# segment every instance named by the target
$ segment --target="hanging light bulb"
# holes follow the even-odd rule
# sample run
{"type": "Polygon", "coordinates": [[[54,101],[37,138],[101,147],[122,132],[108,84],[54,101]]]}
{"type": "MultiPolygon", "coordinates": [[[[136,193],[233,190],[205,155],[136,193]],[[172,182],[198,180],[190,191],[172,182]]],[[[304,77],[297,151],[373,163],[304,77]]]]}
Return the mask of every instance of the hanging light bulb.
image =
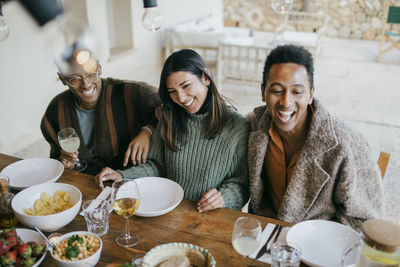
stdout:
{"type": "Polygon", "coordinates": [[[272,9],[273,9],[275,13],[280,14],[284,14],[288,12],[292,9],[293,4],[293,0],[272,0],[272,9]]]}
{"type": "Polygon", "coordinates": [[[158,30],[161,26],[163,21],[163,18],[161,14],[158,9],[157,2],[156,0],[143,0],[145,11],[142,18],[142,23],[145,29],[150,31],[154,31],[158,30]]]}
{"type": "Polygon", "coordinates": [[[2,41],[6,39],[7,38],[9,34],[9,30],[7,22],[4,19],[2,11],[2,3],[0,0],[0,41],[2,41]]]}
{"type": "Polygon", "coordinates": [[[73,73],[88,73],[95,72],[97,68],[99,45],[92,32],[90,32],[86,24],[82,21],[70,15],[67,15],[60,18],[57,18],[58,30],[61,35],[55,49],[55,62],[60,72],[65,75],[69,75],[73,73]]]}

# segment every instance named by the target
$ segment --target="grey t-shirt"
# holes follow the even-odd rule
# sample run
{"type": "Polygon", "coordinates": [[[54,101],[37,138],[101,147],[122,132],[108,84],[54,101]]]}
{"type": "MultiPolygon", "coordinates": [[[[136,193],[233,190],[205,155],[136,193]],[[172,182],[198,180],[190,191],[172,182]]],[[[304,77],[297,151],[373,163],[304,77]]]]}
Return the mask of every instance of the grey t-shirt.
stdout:
{"type": "Polygon", "coordinates": [[[75,108],[77,115],[83,139],[84,146],[85,145],[88,149],[90,154],[93,156],[93,133],[95,114],[95,109],[85,110],[80,108],[76,101],[73,103],[75,104],[75,108]]]}

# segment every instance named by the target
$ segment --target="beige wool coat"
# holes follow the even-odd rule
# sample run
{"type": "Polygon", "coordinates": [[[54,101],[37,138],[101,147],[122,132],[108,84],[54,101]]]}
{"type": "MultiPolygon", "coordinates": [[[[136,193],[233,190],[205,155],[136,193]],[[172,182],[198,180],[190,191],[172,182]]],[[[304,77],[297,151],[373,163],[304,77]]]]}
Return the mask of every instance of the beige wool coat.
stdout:
{"type": "Polygon", "coordinates": [[[314,110],[310,128],[283,198],[281,206],[277,214],[273,211],[269,193],[265,188],[268,184],[266,175],[263,170],[263,165],[269,138],[268,132],[272,117],[268,114],[266,105],[256,108],[248,115],[251,125],[251,130],[249,140],[248,159],[250,180],[250,212],[294,223],[311,219],[323,219],[336,221],[358,229],[363,221],[370,218],[377,218],[382,217],[384,211],[382,182],[376,160],[372,155],[370,148],[366,140],[357,132],[351,129],[342,122],[331,116],[315,97],[312,104],[314,110]]]}

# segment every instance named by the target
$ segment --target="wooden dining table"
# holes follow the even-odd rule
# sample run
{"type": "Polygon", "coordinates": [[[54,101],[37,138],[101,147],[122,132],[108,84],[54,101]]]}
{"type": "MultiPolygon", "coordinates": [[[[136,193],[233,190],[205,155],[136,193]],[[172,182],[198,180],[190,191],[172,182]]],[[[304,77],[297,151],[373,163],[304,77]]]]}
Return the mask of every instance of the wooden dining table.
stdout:
{"type": "MultiPolygon", "coordinates": [[[[103,250],[97,266],[104,266],[109,263],[120,263],[129,262],[134,255],[146,253],[157,245],[174,242],[190,243],[206,249],[210,252],[216,261],[217,266],[241,266],[242,256],[237,253],[232,246],[231,239],[234,223],[237,218],[243,216],[249,216],[257,219],[261,222],[263,229],[269,222],[286,227],[291,226],[289,223],[265,217],[244,213],[240,211],[224,208],[202,213],[196,211],[196,203],[184,198],[181,203],[173,210],[165,215],[154,217],[147,217],[131,216],[130,221],[130,231],[135,233],[139,236],[140,240],[136,246],[128,248],[117,245],[114,239],[124,230],[124,218],[113,213],[110,215],[109,222],[110,226],[107,234],[102,236],[103,244],[103,250]]],[[[94,181],[93,176],[65,169],[58,182],[70,184],[76,186],[82,192],[82,202],[96,198],[101,191],[94,181]]],[[[60,233],[87,230],[84,217],[78,214],[72,222],[56,231],[60,233]]],[[[21,159],[0,153],[0,171],[6,166],[21,159]]],[[[55,262],[48,253],[40,266],[55,266],[55,262]]],[[[269,266],[268,264],[247,258],[245,263],[249,266],[269,266]]],[[[16,227],[26,227],[21,224],[16,227]]]]}

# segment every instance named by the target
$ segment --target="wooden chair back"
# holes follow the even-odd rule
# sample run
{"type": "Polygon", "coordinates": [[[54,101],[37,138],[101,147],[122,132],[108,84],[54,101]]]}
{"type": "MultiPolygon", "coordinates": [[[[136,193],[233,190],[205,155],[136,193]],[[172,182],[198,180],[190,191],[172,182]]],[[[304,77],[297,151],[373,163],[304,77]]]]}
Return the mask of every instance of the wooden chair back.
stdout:
{"type": "Polygon", "coordinates": [[[273,46],[242,45],[230,43],[220,42],[218,49],[217,68],[217,77],[218,87],[221,91],[223,84],[227,82],[238,83],[242,85],[257,86],[261,84],[262,79],[263,67],[267,56],[271,50],[273,46]]]}
{"type": "Polygon", "coordinates": [[[400,49],[400,42],[392,37],[400,38],[400,29],[399,31],[400,25],[400,6],[386,6],[382,26],[381,34],[380,39],[380,43],[377,60],[379,63],[383,55],[389,52],[394,49],[400,49]],[[389,46],[383,48],[385,41],[389,42],[389,46]],[[397,26],[397,30],[395,29],[395,25],[397,26]]]}
{"type": "Polygon", "coordinates": [[[293,29],[297,31],[310,32],[316,32],[320,30],[322,28],[326,26],[326,22],[328,21],[324,18],[326,18],[323,14],[319,13],[299,11],[291,11],[287,13],[286,14],[284,20],[284,26],[288,28],[289,26],[296,27],[293,29]]]}
{"type": "Polygon", "coordinates": [[[217,61],[217,53],[218,47],[216,46],[197,45],[193,44],[185,44],[184,42],[178,43],[173,42],[172,39],[178,34],[174,32],[174,31],[170,29],[166,29],[165,32],[165,59],[169,56],[174,52],[183,49],[191,49],[196,51],[205,61],[210,69],[215,70],[217,61]]]}
{"type": "Polygon", "coordinates": [[[321,49],[322,40],[325,35],[328,22],[328,17],[324,13],[320,12],[289,11],[291,12],[286,13],[284,18],[284,22],[279,26],[275,30],[276,35],[275,40],[275,44],[293,44],[300,45],[308,49],[312,53],[316,56],[320,53],[321,49]]]}
{"type": "Polygon", "coordinates": [[[384,179],[385,174],[390,158],[390,154],[385,152],[380,152],[380,154],[378,160],[378,165],[380,169],[381,173],[382,179],[384,179]]]}

